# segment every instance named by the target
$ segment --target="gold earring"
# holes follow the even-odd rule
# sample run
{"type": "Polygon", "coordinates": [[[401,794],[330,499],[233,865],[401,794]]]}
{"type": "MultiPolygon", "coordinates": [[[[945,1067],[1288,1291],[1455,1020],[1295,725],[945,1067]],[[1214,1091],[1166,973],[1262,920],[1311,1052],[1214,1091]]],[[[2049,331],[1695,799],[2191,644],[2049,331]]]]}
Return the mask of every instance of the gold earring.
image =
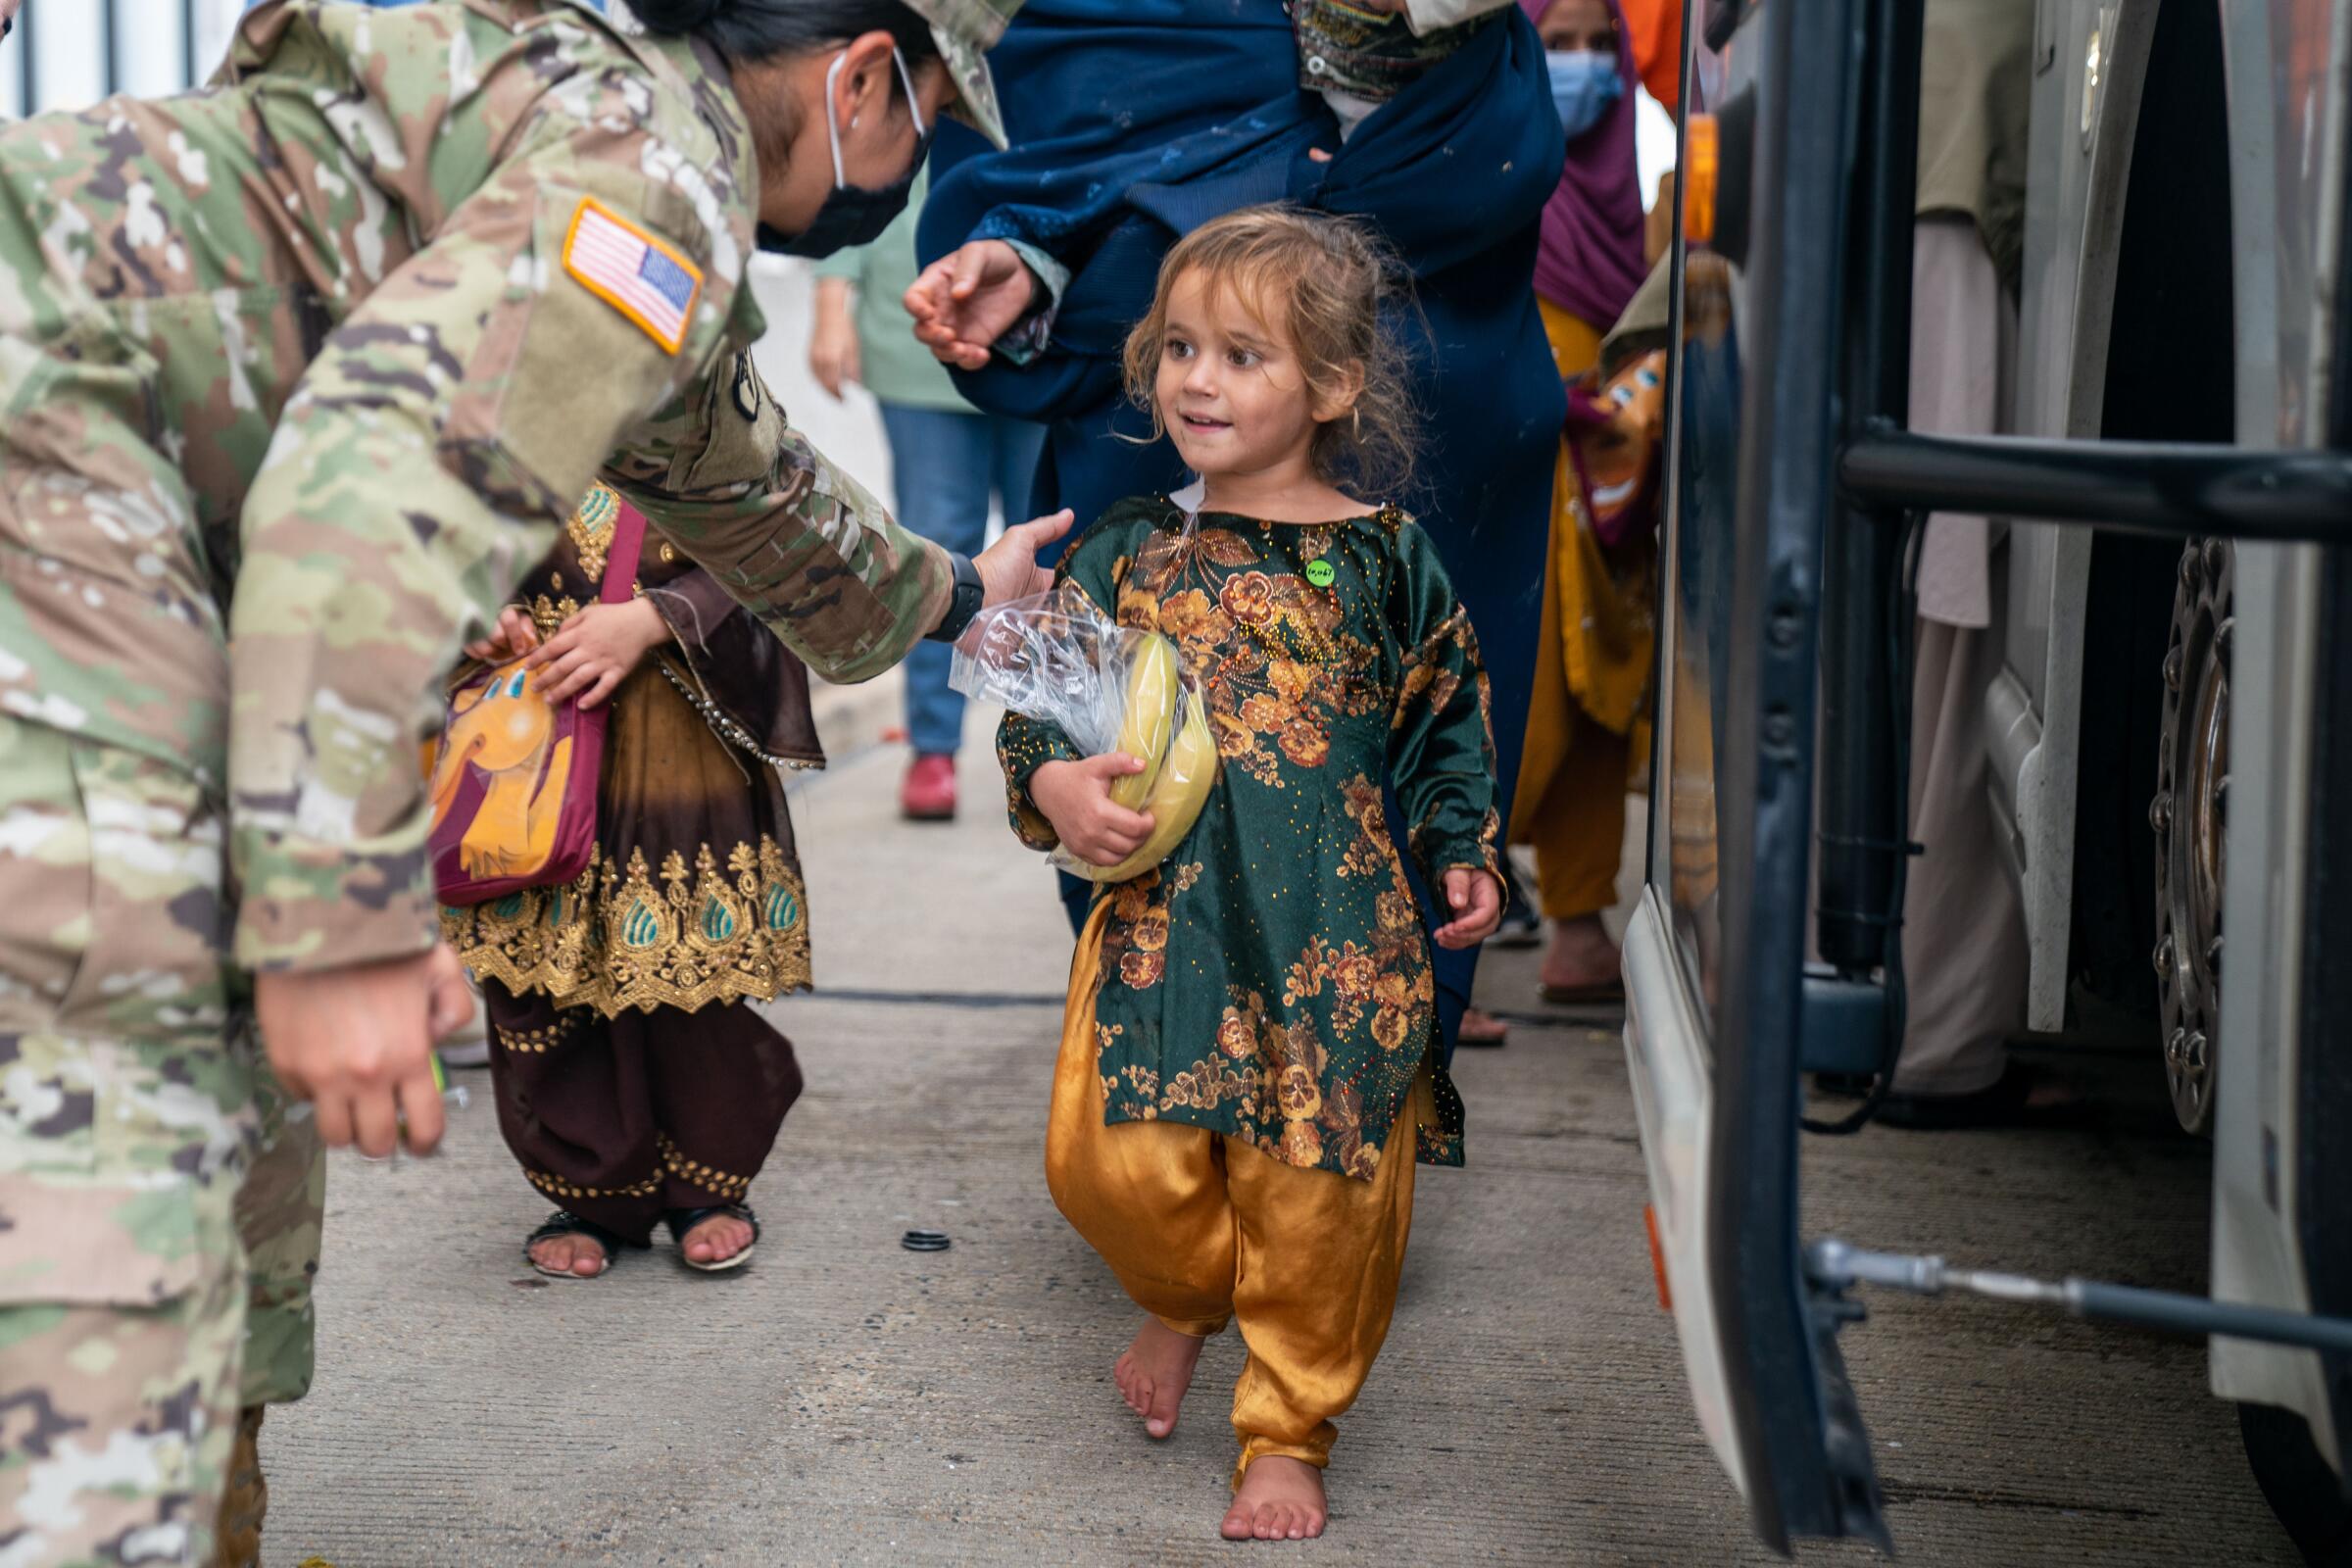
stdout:
{"type": "Polygon", "coordinates": [[[1360,405],[1351,411],[1351,427],[1354,438],[1361,440],[1361,419],[1360,405]]]}

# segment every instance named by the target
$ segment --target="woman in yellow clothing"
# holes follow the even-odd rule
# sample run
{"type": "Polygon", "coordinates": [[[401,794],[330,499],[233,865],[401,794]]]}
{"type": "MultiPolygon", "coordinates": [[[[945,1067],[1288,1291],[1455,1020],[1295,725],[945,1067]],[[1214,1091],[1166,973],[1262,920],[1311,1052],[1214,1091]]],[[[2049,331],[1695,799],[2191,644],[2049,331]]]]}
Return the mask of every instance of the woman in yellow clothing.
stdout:
{"type": "MultiPolygon", "coordinates": [[[[1569,438],[1564,434],[1555,475],[1543,639],[1509,837],[1535,848],[1541,910],[1553,930],[1541,974],[1547,1001],[1606,1000],[1619,995],[1617,952],[1599,917],[1614,903],[1625,824],[1625,797],[1651,672],[1653,550],[1645,536],[1610,549],[1602,544],[1569,438]]],[[[1643,278],[1643,215],[1635,151],[1635,63],[1618,0],[1522,0],[1544,42],[1568,146],[1564,175],[1544,216],[1535,283],[1546,330],[1562,379],[1574,382],[1596,368],[1601,339],[1643,278]]]]}

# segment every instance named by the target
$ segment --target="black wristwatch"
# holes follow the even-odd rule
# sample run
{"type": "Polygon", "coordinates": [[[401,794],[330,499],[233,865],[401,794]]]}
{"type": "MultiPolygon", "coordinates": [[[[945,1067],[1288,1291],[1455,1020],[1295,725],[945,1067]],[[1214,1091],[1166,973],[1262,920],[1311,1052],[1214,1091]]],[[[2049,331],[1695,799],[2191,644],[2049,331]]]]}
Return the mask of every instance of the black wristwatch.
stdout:
{"type": "Polygon", "coordinates": [[[950,643],[959,637],[983,606],[985,595],[982,580],[972,559],[951,550],[948,554],[954,574],[954,584],[948,608],[939,625],[925,635],[930,640],[950,643]]]}

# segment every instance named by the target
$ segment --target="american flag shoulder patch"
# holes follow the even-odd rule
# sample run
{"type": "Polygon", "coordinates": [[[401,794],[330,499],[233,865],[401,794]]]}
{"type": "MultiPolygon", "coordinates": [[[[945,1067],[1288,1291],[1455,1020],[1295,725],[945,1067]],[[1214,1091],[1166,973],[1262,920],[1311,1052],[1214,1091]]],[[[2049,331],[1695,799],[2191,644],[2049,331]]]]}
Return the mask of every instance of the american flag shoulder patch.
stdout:
{"type": "Polygon", "coordinates": [[[564,251],[564,270],[585,288],[628,318],[673,357],[681,351],[704,277],[700,270],[678,250],[627,220],[593,197],[583,197],[572,218],[564,251]]]}

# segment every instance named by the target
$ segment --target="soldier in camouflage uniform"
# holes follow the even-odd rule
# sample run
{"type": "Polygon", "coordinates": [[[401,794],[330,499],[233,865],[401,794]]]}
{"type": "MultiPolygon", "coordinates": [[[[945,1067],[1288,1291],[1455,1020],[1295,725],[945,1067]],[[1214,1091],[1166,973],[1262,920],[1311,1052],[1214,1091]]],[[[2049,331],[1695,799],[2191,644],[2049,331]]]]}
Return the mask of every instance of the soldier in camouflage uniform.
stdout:
{"type": "Polygon", "coordinates": [[[248,14],[210,91],[153,103],[122,99],[0,129],[0,1565],[206,1562],[241,1403],[297,1396],[309,1378],[308,1278],[317,1257],[320,1143],[429,1150],[441,1131],[427,1042],[464,1003],[437,929],[416,748],[438,717],[427,694],[465,637],[478,635],[599,470],[823,675],[858,680],[892,665],[917,637],[1040,585],[1030,561],[1066,523],[1024,524],[975,564],[913,540],[788,428],[747,354],[764,328],[744,274],[755,246],[886,195],[947,102],[1001,137],[982,55],[1019,0],[642,0],[642,38],[566,0],[463,0],[387,12],[276,0],[248,14]],[[295,1110],[263,1135],[267,1083],[251,1045],[253,1016],[295,1110]],[[238,1192],[265,1144],[270,1180],[238,1192]]]}

